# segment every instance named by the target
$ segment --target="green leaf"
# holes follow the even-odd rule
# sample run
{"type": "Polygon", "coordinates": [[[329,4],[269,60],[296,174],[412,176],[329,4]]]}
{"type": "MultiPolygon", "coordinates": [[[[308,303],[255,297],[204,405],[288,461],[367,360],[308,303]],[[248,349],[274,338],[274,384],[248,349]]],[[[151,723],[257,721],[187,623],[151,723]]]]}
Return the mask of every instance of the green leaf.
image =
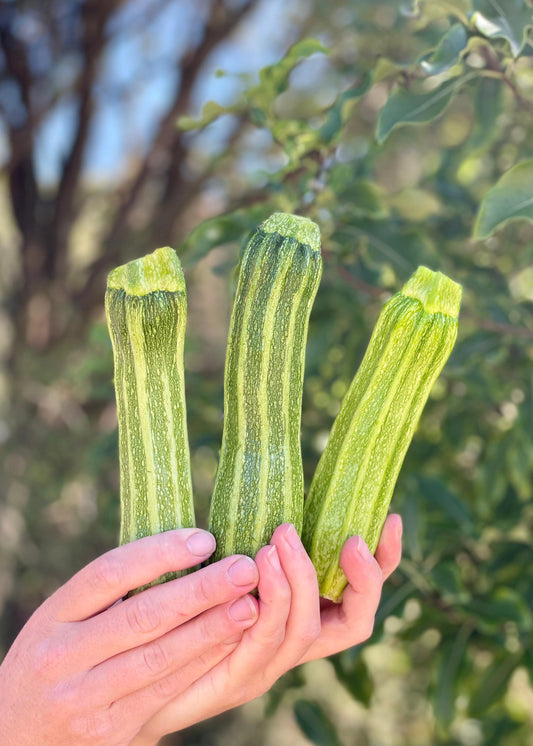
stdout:
{"type": "Polygon", "coordinates": [[[417,2],[416,5],[417,10],[421,11],[428,20],[437,20],[451,16],[457,18],[466,23],[468,19],[468,11],[470,7],[470,0],[424,0],[424,2],[417,2]]]}
{"type": "Polygon", "coordinates": [[[452,561],[446,561],[442,560],[434,567],[430,571],[429,579],[442,598],[446,598],[453,602],[456,598],[460,596],[464,598],[466,594],[460,569],[456,566],[455,559],[452,561]]]}
{"type": "Polygon", "coordinates": [[[312,38],[308,38],[300,41],[293,45],[284,56],[284,57],[277,62],[261,69],[260,74],[260,84],[255,90],[269,91],[271,93],[281,94],[288,87],[289,77],[291,72],[302,59],[307,58],[316,53],[320,53],[327,54],[329,50],[318,39],[312,38]]]}
{"type": "Polygon", "coordinates": [[[373,220],[365,220],[361,218],[361,211],[351,204],[343,211],[343,222],[336,233],[340,240],[345,240],[345,236],[356,239],[360,245],[368,246],[368,253],[373,262],[381,265],[386,261],[391,263],[405,274],[412,272],[422,263],[430,266],[439,264],[439,254],[429,242],[428,237],[424,232],[400,225],[395,221],[373,220]]]}
{"type": "Polygon", "coordinates": [[[245,97],[240,99],[228,106],[223,106],[214,101],[207,102],[203,108],[200,118],[185,116],[179,118],[177,124],[180,129],[185,130],[202,129],[224,114],[238,113],[247,110],[252,120],[258,126],[264,126],[266,122],[265,112],[269,109],[273,100],[288,87],[290,74],[296,65],[303,59],[317,53],[327,53],[328,49],[317,39],[309,38],[300,41],[293,45],[281,59],[275,63],[261,69],[259,75],[260,83],[247,91],[245,97]]]}
{"type": "Polygon", "coordinates": [[[385,56],[379,56],[375,63],[372,72],[372,82],[375,84],[393,76],[397,78],[399,71],[406,69],[409,66],[405,66],[385,56]]]}
{"type": "Polygon", "coordinates": [[[299,726],[306,737],[314,744],[318,746],[342,746],[337,734],[335,727],[319,703],[307,700],[297,700],[294,704],[294,713],[299,726]]]}
{"type": "Polygon", "coordinates": [[[510,588],[500,588],[495,592],[493,597],[475,597],[461,605],[463,609],[478,618],[480,627],[492,630],[500,629],[501,625],[511,621],[524,628],[531,629],[531,612],[526,602],[519,593],[510,588]]]}
{"type": "Polygon", "coordinates": [[[286,170],[301,166],[301,160],[305,155],[320,145],[319,134],[316,130],[309,126],[308,122],[291,119],[278,119],[270,123],[270,129],[273,139],[282,146],[289,159],[286,170]]]}
{"type": "Polygon", "coordinates": [[[178,253],[184,267],[190,267],[207,255],[213,248],[236,241],[241,241],[260,223],[272,212],[271,205],[262,204],[253,208],[239,210],[212,218],[204,221],[194,228],[179,248],[178,253]]]}
{"type": "Polygon", "coordinates": [[[238,104],[226,107],[219,104],[213,101],[208,101],[203,107],[201,115],[199,119],[189,116],[180,117],[177,122],[177,125],[181,130],[188,131],[195,129],[203,129],[222,115],[236,112],[239,107],[238,104]]]}
{"type": "Polygon", "coordinates": [[[477,76],[477,72],[469,74],[448,80],[438,87],[422,93],[413,91],[400,86],[394,89],[379,114],[377,126],[376,137],[379,144],[383,143],[393,129],[408,124],[422,124],[435,120],[444,112],[454,96],[460,88],[477,76]]]}
{"type": "Polygon", "coordinates": [[[348,223],[356,222],[361,217],[367,217],[377,220],[388,217],[389,211],[384,202],[383,190],[375,182],[359,178],[353,168],[352,164],[340,163],[333,166],[329,174],[328,185],[334,194],[333,199],[337,202],[341,199],[345,207],[342,211],[342,225],[346,227],[348,223]]]}
{"type": "Polygon", "coordinates": [[[371,74],[366,74],[360,84],[349,89],[341,93],[329,110],[325,121],[320,130],[320,135],[322,142],[330,144],[342,130],[343,126],[348,119],[353,107],[353,103],[363,96],[369,89],[372,79],[371,74]]]}
{"type": "Polygon", "coordinates": [[[436,683],[433,698],[433,705],[435,717],[439,724],[446,729],[454,718],[458,674],[465,656],[469,638],[472,632],[472,625],[464,624],[456,635],[445,640],[439,647],[439,660],[436,670],[436,683]]]}
{"type": "Polygon", "coordinates": [[[507,40],[511,48],[512,53],[515,58],[519,56],[527,43],[528,30],[533,24],[533,12],[531,7],[522,0],[473,0],[473,12],[471,21],[474,27],[484,36],[491,39],[502,38],[507,40]]]}
{"type": "Polygon", "coordinates": [[[425,497],[426,501],[438,505],[439,508],[465,532],[469,532],[473,526],[473,520],[471,512],[468,506],[445,484],[439,479],[418,474],[417,481],[420,493],[425,497]]]}
{"type": "Polygon", "coordinates": [[[511,220],[522,218],[533,222],[533,158],[517,164],[503,175],[482,200],[474,227],[473,235],[474,239],[481,240],[489,237],[496,230],[511,220]]]}
{"type": "Polygon", "coordinates": [[[374,688],[367,666],[359,653],[358,649],[355,649],[357,653],[353,661],[349,650],[331,658],[331,662],[334,668],[338,681],[346,688],[353,698],[369,708],[374,688]]]}
{"type": "Polygon", "coordinates": [[[442,38],[434,51],[430,54],[425,56],[420,60],[420,64],[423,70],[429,75],[434,75],[439,74],[451,68],[457,63],[466,47],[468,42],[468,35],[464,26],[459,23],[455,23],[442,38]]]}
{"type": "Polygon", "coordinates": [[[472,132],[466,144],[465,150],[471,158],[473,151],[484,149],[492,144],[498,131],[497,122],[502,109],[502,99],[503,85],[501,80],[490,78],[483,78],[478,81],[474,104],[475,118],[472,132]]]}
{"type": "Polygon", "coordinates": [[[482,675],[482,682],[478,689],[474,692],[470,700],[469,707],[469,714],[473,717],[478,717],[484,714],[489,707],[504,696],[511,676],[516,668],[522,661],[522,653],[510,654],[503,652],[496,659],[482,675]]]}

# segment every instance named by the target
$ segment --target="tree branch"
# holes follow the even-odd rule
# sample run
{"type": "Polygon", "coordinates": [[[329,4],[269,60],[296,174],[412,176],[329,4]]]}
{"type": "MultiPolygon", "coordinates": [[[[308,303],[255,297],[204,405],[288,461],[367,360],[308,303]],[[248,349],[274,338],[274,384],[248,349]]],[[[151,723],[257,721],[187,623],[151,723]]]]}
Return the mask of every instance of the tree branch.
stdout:
{"type": "MultiPolygon", "coordinates": [[[[28,129],[30,129],[30,140],[33,135],[31,128],[31,88],[32,78],[28,63],[26,50],[22,42],[12,34],[7,21],[0,25],[0,44],[3,51],[9,76],[18,85],[21,101],[24,108],[24,114],[10,123],[7,113],[6,122],[9,129],[10,146],[12,150],[19,150],[20,142],[26,138],[28,129]]],[[[11,195],[14,215],[19,229],[24,240],[33,233],[35,210],[38,193],[31,151],[18,161],[17,167],[9,171],[11,195]]]]}
{"type": "MultiPolygon", "coordinates": [[[[224,159],[219,156],[213,159],[206,169],[190,180],[185,180],[182,171],[182,165],[176,157],[172,159],[173,168],[168,171],[164,194],[160,202],[159,209],[152,222],[157,229],[154,233],[156,243],[168,242],[172,245],[179,240],[182,220],[187,209],[197,198],[201,192],[207,180],[220,172],[224,159]]],[[[225,152],[232,152],[249,123],[247,117],[241,115],[225,146],[225,152]]]]}
{"type": "Polygon", "coordinates": [[[180,77],[173,102],[162,119],[157,133],[150,149],[124,194],[103,244],[104,251],[93,264],[89,272],[85,286],[76,298],[76,302],[86,311],[92,304],[95,293],[99,293],[104,274],[111,265],[118,262],[120,255],[120,248],[128,232],[128,220],[145,186],[152,176],[161,168],[161,164],[168,163],[168,170],[172,167],[170,155],[179,156],[184,152],[183,133],[176,128],[176,120],[188,110],[193,90],[205,61],[214,49],[235,30],[242,20],[257,4],[258,0],[250,0],[231,15],[225,8],[222,0],[214,0],[209,20],[206,26],[203,39],[197,47],[186,55],[181,62],[180,77]]]}
{"type": "Polygon", "coordinates": [[[56,198],[49,248],[54,264],[54,276],[58,278],[64,275],[69,234],[77,213],[76,201],[83,163],[83,157],[91,125],[94,108],[94,86],[98,73],[100,57],[106,42],[105,29],[109,18],[121,0],[114,0],[103,3],[98,0],[88,0],[83,9],[83,39],[82,46],[83,54],[82,71],[78,83],[79,98],[77,127],[70,151],[64,163],[56,198]]]}

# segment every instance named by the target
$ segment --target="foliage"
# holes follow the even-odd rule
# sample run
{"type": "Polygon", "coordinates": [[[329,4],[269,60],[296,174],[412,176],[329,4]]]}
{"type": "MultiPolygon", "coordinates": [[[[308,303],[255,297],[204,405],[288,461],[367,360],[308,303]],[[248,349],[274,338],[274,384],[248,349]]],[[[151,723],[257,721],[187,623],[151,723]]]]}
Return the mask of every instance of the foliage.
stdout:
{"type": "MultiPolygon", "coordinates": [[[[185,264],[192,307],[205,282],[214,293],[207,322],[192,316],[188,343],[187,396],[193,470],[199,519],[204,523],[220,444],[223,351],[211,356],[203,350],[211,324],[222,337],[240,247],[253,226],[276,209],[304,214],[320,223],[323,238],[324,274],[310,321],[301,439],[308,485],[341,399],[362,357],[381,306],[420,263],[444,272],[465,286],[458,343],[434,389],[400,475],[392,505],[404,518],[404,560],[385,588],[372,641],[331,659],[328,669],[359,713],[362,743],[371,742],[372,724],[363,718],[387,696],[388,744],[470,744],[526,746],[531,743],[533,666],[533,576],[530,565],[533,524],[533,180],[530,173],[533,156],[533,7],[525,0],[416,0],[406,3],[345,0],[335,4],[308,0],[287,54],[252,79],[244,74],[236,100],[209,105],[193,117],[191,97],[182,93],[171,121],[175,139],[159,141],[164,157],[150,160],[150,177],[139,192],[148,206],[138,215],[126,198],[82,190],[85,201],[121,228],[118,242],[101,241],[94,271],[51,274],[29,234],[30,303],[21,311],[24,282],[15,283],[8,310],[18,332],[4,357],[9,393],[2,457],[4,503],[0,506],[2,634],[4,648],[41,598],[88,559],[116,542],[118,469],[109,341],[98,309],[104,300],[96,280],[116,258],[146,251],[166,227],[185,264]],[[202,155],[228,121],[232,135],[213,157],[202,155]],[[392,667],[384,674],[375,659],[384,649],[392,667]],[[181,155],[188,165],[179,176],[169,166],[181,155]],[[84,281],[90,281],[92,304],[85,304],[84,281]],[[181,215],[180,232],[170,218],[174,209],[181,215]],[[184,224],[193,228],[180,244],[184,224]],[[387,679],[399,690],[391,697],[387,679]]],[[[338,708],[305,688],[314,668],[285,677],[265,700],[271,716],[289,706],[307,739],[315,743],[351,743],[338,708]]],[[[41,192],[38,216],[50,217],[51,196],[41,192]]]]}
{"type": "MultiPolygon", "coordinates": [[[[196,126],[205,127],[224,112],[245,115],[254,127],[269,129],[275,147],[284,151],[283,167],[271,174],[252,208],[237,213],[241,226],[247,214],[257,220],[257,204],[304,213],[320,223],[324,232],[325,274],[312,319],[304,407],[304,450],[309,478],[341,398],[363,353],[373,321],[384,299],[421,263],[447,272],[466,287],[458,346],[435,389],[403,469],[393,504],[405,521],[405,558],[398,574],[386,588],[374,641],[386,636],[394,619],[395,636],[416,658],[425,632],[437,632],[424,656],[427,695],[434,711],[434,743],[461,743],[461,727],[470,719],[479,725],[479,744],[528,744],[532,721],[512,679],[525,668],[533,681],[533,577],[526,561],[532,540],[533,436],[532,422],[533,292],[531,269],[533,246],[532,116],[533,106],[529,35],[533,11],[526,3],[450,3],[443,7],[427,1],[405,16],[391,4],[360,3],[344,8],[345,29],[318,54],[331,56],[328,73],[336,82],[336,96],[328,106],[294,104],[287,96],[287,71],[302,60],[295,50],[317,51],[301,42],[261,75],[261,82],[234,104],[218,111],[209,103],[196,126]],[[343,60],[343,36],[359,51],[355,62],[343,60]],[[405,612],[415,607],[415,619],[405,612]]],[[[344,654],[332,660],[338,677],[356,699],[369,706],[372,675],[361,657],[344,654]]],[[[307,737],[316,744],[341,742],[332,724],[316,702],[299,699],[294,705],[297,719],[307,737]]],[[[209,251],[208,229],[219,246],[233,220],[230,213],[195,229],[182,251],[209,251]]],[[[302,87],[313,100],[312,85],[302,87]]],[[[295,84],[292,101],[302,95],[295,84]]]]}

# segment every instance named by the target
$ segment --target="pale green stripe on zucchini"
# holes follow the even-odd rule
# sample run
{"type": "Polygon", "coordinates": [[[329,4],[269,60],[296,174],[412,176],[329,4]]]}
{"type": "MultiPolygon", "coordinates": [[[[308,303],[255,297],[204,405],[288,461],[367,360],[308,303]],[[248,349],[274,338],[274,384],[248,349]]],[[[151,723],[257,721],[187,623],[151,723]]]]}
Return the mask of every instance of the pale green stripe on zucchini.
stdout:
{"type": "Polygon", "coordinates": [[[340,554],[347,537],[360,534],[374,553],[386,517],[395,484],[407,450],[432,387],[454,346],[457,334],[457,322],[461,299],[461,286],[439,272],[420,266],[403,288],[383,308],[363,360],[344,399],[312,481],[304,512],[303,540],[317,571],[321,596],[339,602],[347,582],[339,563],[340,554]]]}
{"type": "Polygon", "coordinates": [[[210,512],[210,530],[218,541],[213,561],[235,553],[243,553],[253,557],[260,547],[268,543],[275,528],[283,522],[292,522],[299,532],[302,526],[304,489],[300,437],[300,428],[305,349],[309,317],[321,274],[320,236],[317,226],[306,218],[278,213],[263,223],[250,239],[242,256],[238,285],[231,318],[226,358],[224,393],[224,425],[220,458],[210,512]]]}
{"type": "MultiPolygon", "coordinates": [[[[115,269],[109,274],[105,301],[107,318],[114,354],[114,377],[117,405],[119,440],[121,514],[120,544],[171,529],[195,525],[186,419],[183,354],[187,307],[185,283],[179,259],[173,250],[167,247],[115,269]]],[[[176,573],[163,578],[177,577],[176,573]]]]}

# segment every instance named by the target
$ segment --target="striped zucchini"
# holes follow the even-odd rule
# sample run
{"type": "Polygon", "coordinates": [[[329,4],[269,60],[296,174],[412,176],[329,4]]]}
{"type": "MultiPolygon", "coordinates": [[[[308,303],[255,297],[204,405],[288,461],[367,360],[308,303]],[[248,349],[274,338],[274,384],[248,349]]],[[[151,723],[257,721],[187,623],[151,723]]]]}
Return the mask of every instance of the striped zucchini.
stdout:
{"type": "Polygon", "coordinates": [[[347,582],[339,563],[340,552],[347,538],[359,534],[374,553],[385,520],[395,483],[418,421],[431,389],[454,346],[462,291],[461,286],[439,272],[420,266],[400,291],[387,302],[381,313],[362,362],[343,401],[312,481],[304,512],[303,541],[317,571],[321,596],[339,602],[347,582]]]}
{"type": "Polygon", "coordinates": [[[277,212],[264,222],[251,237],[243,253],[231,320],[226,357],[224,391],[224,423],[221,451],[210,512],[209,527],[218,542],[212,562],[237,552],[254,557],[260,547],[268,543],[275,528],[283,522],[292,522],[300,533],[302,527],[304,490],[300,437],[301,404],[308,320],[321,275],[320,235],[317,225],[305,218],[277,212]]]}
{"type": "MultiPolygon", "coordinates": [[[[119,440],[121,516],[120,539],[121,544],[149,535],[180,527],[195,526],[186,420],[183,355],[187,303],[184,277],[178,257],[172,249],[166,247],[117,268],[109,274],[105,299],[106,313],[114,354],[114,380],[117,404],[119,440]]],[[[161,581],[177,576],[165,575],[161,581]]]]}

